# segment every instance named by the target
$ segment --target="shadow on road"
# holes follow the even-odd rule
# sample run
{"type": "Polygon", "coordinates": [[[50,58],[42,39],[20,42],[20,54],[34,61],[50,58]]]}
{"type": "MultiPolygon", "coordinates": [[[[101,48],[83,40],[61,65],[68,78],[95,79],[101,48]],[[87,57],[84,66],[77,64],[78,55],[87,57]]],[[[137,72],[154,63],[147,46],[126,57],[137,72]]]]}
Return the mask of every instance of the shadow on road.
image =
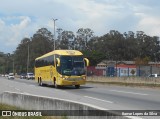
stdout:
{"type": "MultiPolygon", "coordinates": [[[[59,86],[59,88],[57,89],[64,90],[77,90],[86,89],[93,88],[95,87],[87,86],[83,85],[85,86],[80,86],[80,88],[78,89],[75,88],[75,86],[59,86]]],[[[43,87],[55,88],[55,86],[51,85],[44,85],[43,87]]]]}

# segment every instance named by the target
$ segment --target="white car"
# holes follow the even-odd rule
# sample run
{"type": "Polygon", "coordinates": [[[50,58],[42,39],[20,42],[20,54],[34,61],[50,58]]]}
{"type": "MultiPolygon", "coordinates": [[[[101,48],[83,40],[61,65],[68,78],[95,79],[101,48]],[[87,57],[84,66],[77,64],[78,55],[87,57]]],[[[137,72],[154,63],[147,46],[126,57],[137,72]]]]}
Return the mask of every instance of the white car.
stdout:
{"type": "Polygon", "coordinates": [[[160,77],[160,75],[158,74],[151,74],[147,77],[160,77]]]}
{"type": "Polygon", "coordinates": [[[14,74],[13,73],[9,73],[8,78],[9,79],[14,79],[14,74]]]}
{"type": "Polygon", "coordinates": [[[28,81],[30,79],[34,79],[35,78],[33,73],[27,73],[26,79],[27,77],[28,81]]]}
{"type": "Polygon", "coordinates": [[[5,74],[4,77],[8,77],[8,74],[5,74]]]}

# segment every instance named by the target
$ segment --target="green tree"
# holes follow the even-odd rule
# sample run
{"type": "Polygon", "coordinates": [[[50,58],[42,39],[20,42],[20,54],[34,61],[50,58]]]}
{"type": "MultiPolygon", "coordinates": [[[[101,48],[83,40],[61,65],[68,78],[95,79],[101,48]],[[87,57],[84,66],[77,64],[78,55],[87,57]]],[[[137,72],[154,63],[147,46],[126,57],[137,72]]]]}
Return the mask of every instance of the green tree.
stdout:
{"type": "MultiPolygon", "coordinates": [[[[91,65],[95,65],[103,60],[113,60],[117,61],[122,60],[134,60],[139,64],[147,64],[148,61],[160,61],[160,44],[159,37],[156,36],[152,37],[147,35],[142,31],[138,31],[135,33],[131,31],[126,32],[122,34],[118,31],[114,30],[111,30],[107,33],[102,36],[98,37],[95,37],[92,30],[88,28],[84,29],[85,28],[79,28],[75,37],[75,34],[71,31],[64,30],[60,28],[58,29],[57,30],[58,34],[56,42],[56,49],[74,49],[82,51],[84,53],[85,57],[88,57],[91,65]]],[[[23,38],[21,42],[14,53],[15,63],[15,67],[18,72],[26,72],[28,50],[29,48],[29,65],[30,71],[33,71],[35,57],[36,58],[40,56],[53,50],[54,48],[54,41],[52,33],[45,28],[41,28],[30,38],[23,38]]],[[[0,54],[0,64],[5,64],[0,67],[1,72],[2,71],[10,71],[8,70],[12,68],[7,65],[11,65],[13,56],[11,54],[9,57],[2,54],[0,54]]]]}
{"type": "Polygon", "coordinates": [[[77,32],[75,33],[77,33],[77,37],[75,41],[76,47],[76,48],[80,50],[84,49],[82,50],[87,49],[88,46],[87,45],[88,41],[92,38],[94,34],[92,33],[94,33],[93,30],[92,30],[89,28],[84,28],[86,29],[82,28],[79,28],[77,32]]]}
{"type": "Polygon", "coordinates": [[[34,64],[35,58],[36,58],[42,55],[52,51],[54,48],[54,42],[52,33],[45,28],[42,28],[40,29],[35,33],[31,39],[30,46],[30,66],[33,70],[34,64]]]}
{"type": "Polygon", "coordinates": [[[2,52],[0,52],[0,72],[1,74],[5,74],[7,69],[6,58],[7,55],[2,52]]]}
{"type": "Polygon", "coordinates": [[[61,28],[57,28],[57,32],[58,34],[56,42],[56,49],[60,49],[61,45],[60,47],[61,44],[62,36],[63,29],[61,28]]]}
{"type": "Polygon", "coordinates": [[[60,46],[59,45],[60,49],[74,49],[74,40],[75,36],[73,32],[71,31],[64,31],[61,33],[61,37],[60,46]]]}
{"type": "Polygon", "coordinates": [[[105,57],[103,53],[101,52],[91,50],[93,51],[86,50],[81,51],[83,52],[85,58],[86,56],[88,58],[90,62],[90,66],[95,66],[100,62],[105,59],[105,57]]]}
{"type": "Polygon", "coordinates": [[[147,57],[141,58],[137,57],[136,59],[135,57],[135,63],[137,66],[144,65],[148,65],[148,64],[150,60],[150,58],[146,56],[147,57]]]}
{"type": "Polygon", "coordinates": [[[15,68],[17,72],[17,73],[21,73],[26,72],[27,68],[27,62],[28,50],[29,44],[31,41],[31,39],[29,38],[23,38],[21,42],[16,49],[15,53],[14,51],[15,64],[15,68]]]}
{"type": "Polygon", "coordinates": [[[15,63],[15,68],[18,73],[22,73],[27,71],[27,67],[28,55],[29,57],[29,71],[32,72],[33,72],[34,68],[34,62],[35,58],[39,57],[40,56],[53,50],[54,48],[54,42],[52,33],[45,28],[42,28],[40,29],[34,34],[32,38],[26,38],[22,39],[21,43],[20,43],[16,49],[15,53],[14,51],[15,63]]]}

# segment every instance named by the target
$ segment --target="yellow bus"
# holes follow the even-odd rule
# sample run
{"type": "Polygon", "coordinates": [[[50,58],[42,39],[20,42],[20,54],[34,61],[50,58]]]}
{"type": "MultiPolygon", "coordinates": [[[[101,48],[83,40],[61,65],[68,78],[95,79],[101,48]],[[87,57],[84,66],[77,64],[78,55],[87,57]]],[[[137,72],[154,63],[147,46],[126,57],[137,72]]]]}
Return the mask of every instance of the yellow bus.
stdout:
{"type": "Polygon", "coordinates": [[[79,85],[84,85],[86,81],[86,66],[90,65],[89,64],[89,60],[88,59],[83,57],[83,55],[80,51],[74,50],[55,50],[53,51],[48,53],[35,59],[35,79],[41,87],[43,84],[54,85],[56,89],[57,88],[60,86],[67,86],[71,85],[76,87],[74,88],[78,88],[81,86],[79,85]]]}

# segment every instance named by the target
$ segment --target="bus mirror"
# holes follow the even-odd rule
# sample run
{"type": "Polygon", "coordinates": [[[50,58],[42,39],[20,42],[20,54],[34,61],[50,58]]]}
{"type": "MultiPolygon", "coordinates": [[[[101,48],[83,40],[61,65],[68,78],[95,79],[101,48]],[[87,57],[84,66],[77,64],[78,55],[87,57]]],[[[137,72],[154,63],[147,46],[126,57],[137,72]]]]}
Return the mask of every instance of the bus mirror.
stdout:
{"type": "Polygon", "coordinates": [[[60,59],[58,58],[56,58],[56,63],[59,68],[60,65],[60,59]]]}
{"type": "Polygon", "coordinates": [[[86,58],[84,58],[86,66],[89,66],[89,60],[86,58]]]}

